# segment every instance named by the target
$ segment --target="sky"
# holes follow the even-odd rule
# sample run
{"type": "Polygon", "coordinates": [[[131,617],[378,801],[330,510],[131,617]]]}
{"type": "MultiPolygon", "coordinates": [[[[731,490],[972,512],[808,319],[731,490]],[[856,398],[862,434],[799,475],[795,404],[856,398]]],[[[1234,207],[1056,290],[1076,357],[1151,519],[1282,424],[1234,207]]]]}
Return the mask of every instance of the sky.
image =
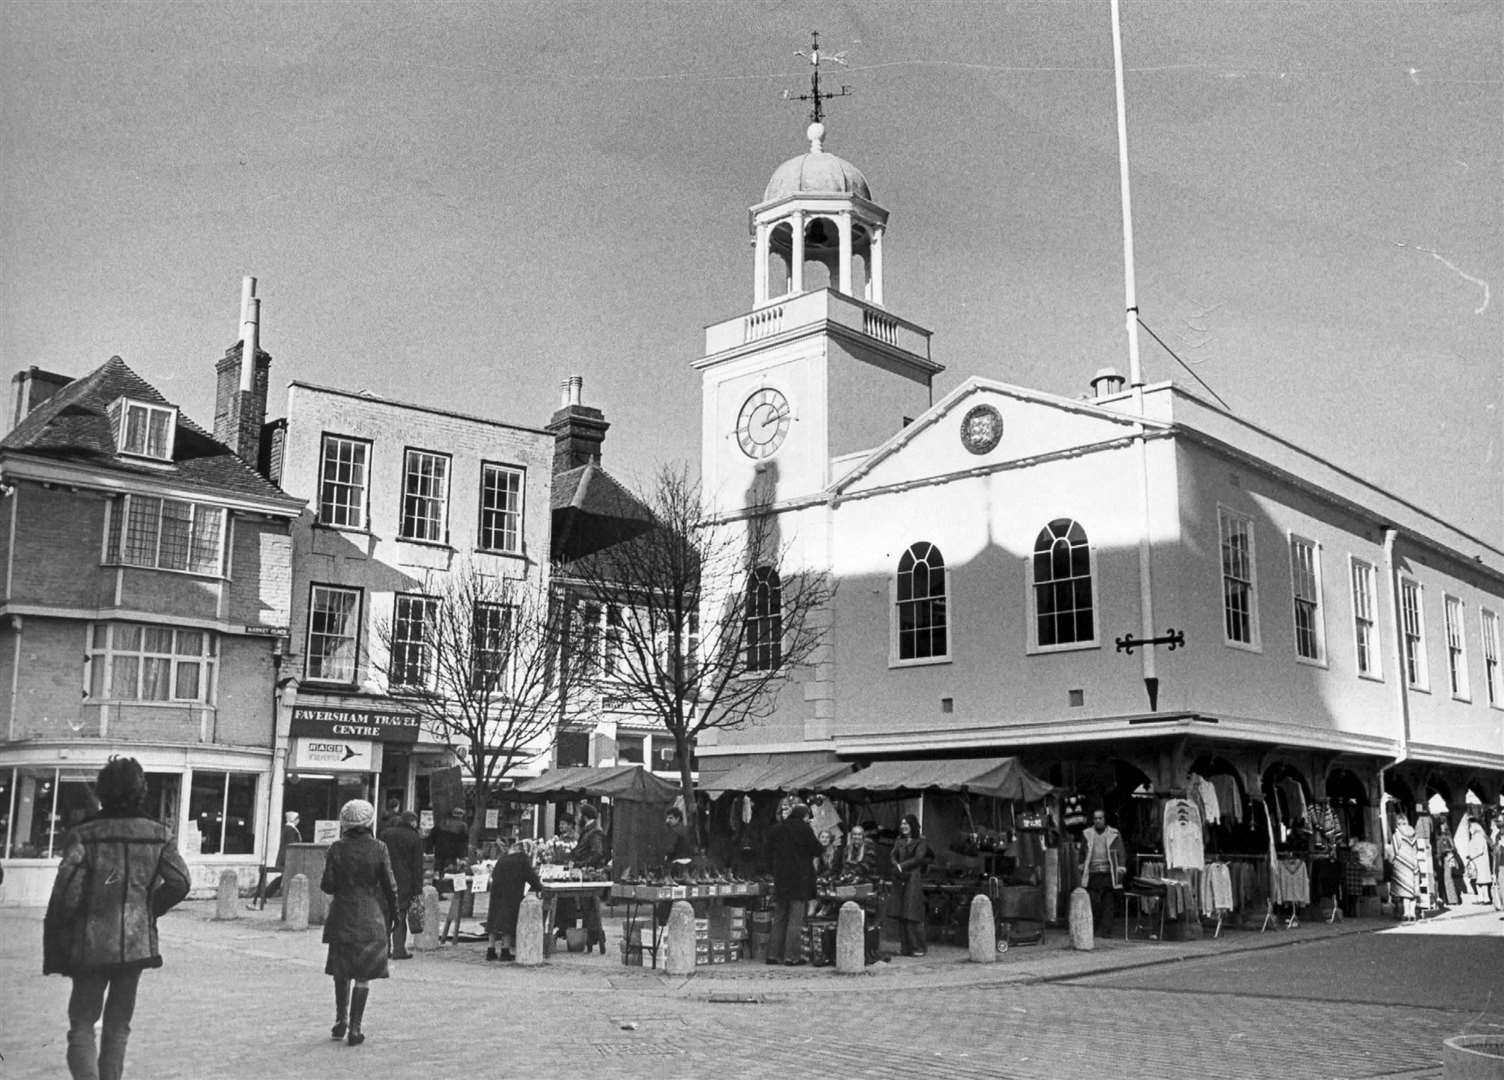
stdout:
{"type": "MultiPolygon", "coordinates": [[[[1128,363],[1108,0],[814,3],[791,2],[103,3],[5,1],[0,18],[0,362],[81,376],[116,353],[204,426],[213,425],[213,363],[237,338],[241,276],[259,278],[263,347],[273,355],[271,416],[294,378],[542,428],[558,405],[560,379],[583,375],[585,400],[610,420],[604,464],[626,482],[644,484],[661,463],[698,462],[702,329],[750,309],[753,271],[746,216],[777,164],[806,150],[804,107],[781,96],[807,90],[810,31],[848,63],[826,79],[853,91],[828,105],[826,149],[858,165],[891,218],[884,251],[886,307],[932,330],[937,398],[973,374],[1074,397],[1099,367],[1128,363]]],[[[1145,378],[1208,384],[1234,412],[1504,549],[1504,7],[1491,0],[1122,0],[1139,308],[1165,348],[1142,336],[1145,378]]]]}

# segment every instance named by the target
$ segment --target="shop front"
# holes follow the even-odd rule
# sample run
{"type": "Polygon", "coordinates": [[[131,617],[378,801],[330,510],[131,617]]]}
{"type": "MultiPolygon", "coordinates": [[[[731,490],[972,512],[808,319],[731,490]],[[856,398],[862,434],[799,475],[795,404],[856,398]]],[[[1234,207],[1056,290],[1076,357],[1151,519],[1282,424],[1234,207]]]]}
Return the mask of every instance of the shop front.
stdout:
{"type": "Polygon", "coordinates": [[[430,804],[429,776],[454,764],[453,752],[426,735],[420,716],[400,709],[347,701],[311,699],[302,694],[291,710],[286,773],[280,811],[299,814],[298,830],[304,842],[314,842],[337,830],[339,808],[351,798],[368,799],[384,813],[405,810],[419,811],[430,804]]]}
{"type": "Polygon", "coordinates": [[[98,811],[92,785],[110,753],[123,750],[140,761],[147,775],[149,815],[171,828],[190,871],[194,896],[212,895],[225,868],[234,870],[245,888],[255,885],[259,868],[257,842],[271,771],[268,751],[192,747],[114,746],[83,747],[75,742],[65,747],[34,745],[14,754],[0,770],[0,853],[5,869],[3,904],[37,906],[47,903],[67,831],[98,811]]]}

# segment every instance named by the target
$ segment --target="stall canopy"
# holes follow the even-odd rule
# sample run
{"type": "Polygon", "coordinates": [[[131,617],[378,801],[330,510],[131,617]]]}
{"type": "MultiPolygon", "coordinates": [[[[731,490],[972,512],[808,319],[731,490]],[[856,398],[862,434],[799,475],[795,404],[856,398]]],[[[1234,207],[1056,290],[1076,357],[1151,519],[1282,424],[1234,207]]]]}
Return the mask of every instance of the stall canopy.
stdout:
{"type": "Polygon", "coordinates": [[[927,791],[961,792],[1010,800],[1035,801],[1043,798],[1053,790],[1051,785],[1025,771],[1016,758],[969,758],[962,759],[881,761],[853,774],[845,776],[823,785],[826,790],[834,792],[864,793],[870,796],[898,796],[927,791]]]}
{"type": "Polygon", "coordinates": [[[679,786],[656,776],[637,765],[607,767],[569,767],[552,769],[535,778],[521,782],[506,795],[530,802],[607,797],[628,802],[671,803],[680,792],[679,786]]]}
{"type": "Polygon", "coordinates": [[[701,790],[714,797],[730,792],[798,791],[804,789],[829,787],[829,782],[849,773],[854,766],[850,763],[827,761],[812,764],[807,758],[770,763],[748,763],[737,766],[718,776],[705,779],[699,786],[701,790]]]}

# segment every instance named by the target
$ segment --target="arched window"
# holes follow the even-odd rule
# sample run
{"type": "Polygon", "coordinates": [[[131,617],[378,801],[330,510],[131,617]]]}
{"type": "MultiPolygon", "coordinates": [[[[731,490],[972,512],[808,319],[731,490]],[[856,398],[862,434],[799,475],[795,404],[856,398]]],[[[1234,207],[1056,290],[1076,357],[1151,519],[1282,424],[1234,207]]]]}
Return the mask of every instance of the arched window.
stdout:
{"type": "Polygon", "coordinates": [[[895,592],[896,660],[902,661],[948,657],[948,627],[946,570],[940,550],[931,543],[922,541],[911,546],[899,559],[895,592]]]}
{"type": "Polygon", "coordinates": [[[1043,648],[1063,645],[1089,643],[1096,640],[1091,573],[1090,548],[1085,530],[1072,519],[1056,519],[1038,533],[1033,556],[1033,585],[1037,646],[1043,648]]]}
{"type": "Polygon", "coordinates": [[[783,631],[781,609],[781,582],[776,570],[766,565],[755,568],[749,580],[746,601],[746,665],[748,671],[773,671],[781,665],[781,652],[783,631]]]}

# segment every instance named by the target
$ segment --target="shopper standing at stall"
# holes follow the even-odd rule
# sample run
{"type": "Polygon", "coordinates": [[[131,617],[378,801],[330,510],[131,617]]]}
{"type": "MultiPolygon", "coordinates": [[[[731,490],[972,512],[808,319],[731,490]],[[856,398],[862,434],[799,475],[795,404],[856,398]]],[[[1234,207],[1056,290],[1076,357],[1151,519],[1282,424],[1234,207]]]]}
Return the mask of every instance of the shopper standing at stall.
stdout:
{"type": "Polygon", "coordinates": [[[387,847],[397,887],[397,906],[392,925],[390,954],[393,959],[410,959],[412,954],[407,950],[407,923],[406,914],[415,897],[420,896],[423,888],[423,865],[422,842],[417,830],[418,820],[416,814],[408,811],[399,813],[394,821],[381,831],[380,839],[387,847]]]}
{"type": "Polygon", "coordinates": [[[165,826],[149,818],[145,804],[147,789],[144,771],[135,759],[114,757],[100,769],[94,788],[101,810],[68,833],[44,922],[43,971],[72,977],[66,1058],[71,1077],[121,1077],[141,970],[163,966],[158,947],[157,919],[188,895],[190,875],[165,826]],[[95,1025],[103,1015],[103,1024],[96,1055],[95,1025]]]}
{"type": "MultiPolygon", "coordinates": [[[[599,823],[599,810],[589,803],[580,806],[579,815],[581,826],[578,839],[570,855],[570,864],[577,868],[603,868],[607,861],[607,844],[605,834],[599,823]]],[[[578,912],[587,934],[586,945],[587,952],[599,945],[601,954],[605,952],[605,939],[598,896],[582,895],[577,898],[578,912]]]]}
{"type": "Polygon", "coordinates": [[[1099,809],[1094,812],[1091,827],[1083,832],[1083,846],[1080,874],[1091,900],[1094,934],[1098,937],[1107,937],[1112,931],[1115,902],[1114,893],[1123,888],[1126,871],[1126,851],[1118,830],[1107,825],[1105,811],[1099,809]]]}
{"type": "Polygon", "coordinates": [[[491,876],[491,897],[486,926],[489,941],[485,959],[510,961],[514,959],[513,949],[521,902],[529,885],[536,892],[541,893],[542,884],[520,839],[509,841],[507,853],[495,862],[491,876]]]}
{"type": "Polygon", "coordinates": [[[810,810],[803,804],[794,804],[786,818],[770,831],[767,848],[768,859],[774,879],[774,908],[767,963],[797,966],[805,963],[801,956],[801,935],[808,903],[816,896],[815,860],[822,855],[822,847],[810,824],[810,810]]]}
{"type": "Polygon", "coordinates": [[[869,881],[876,877],[878,865],[876,848],[868,838],[865,827],[861,825],[853,825],[848,835],[848,842],[842,854],[840,862],[840,871],[864,881],[869,881]]]}
{"type": "Polygon", "coordinates": [[[933,853],[921,833],[919,820],[914,814],[907,814],[899,822],[899,835],[891,853],[896,886],[889,898],[889,915],[897,919],[899,924],[901,954],[907,956],[924,956],[927,951],[925,923],[925,901],[922,882],[923,871],[933,860],[933,853]]]}
{"type": "Polygon", "coordinates": [[[346,1038],[351,1047],[364,1042],[363,1019],[371,980],[388,978],[388,943],[391,924],[399,915],[397,885],[386,846],[372,834],[376,811],[370,802],[356,798],[345,803],[340,812],[341,837],[328,848],[320,889],[331,896],[322,937],[327,946],[326,973],[334,979],[336,1014],[330,1037],[335,1039],[346,1038]]]}

